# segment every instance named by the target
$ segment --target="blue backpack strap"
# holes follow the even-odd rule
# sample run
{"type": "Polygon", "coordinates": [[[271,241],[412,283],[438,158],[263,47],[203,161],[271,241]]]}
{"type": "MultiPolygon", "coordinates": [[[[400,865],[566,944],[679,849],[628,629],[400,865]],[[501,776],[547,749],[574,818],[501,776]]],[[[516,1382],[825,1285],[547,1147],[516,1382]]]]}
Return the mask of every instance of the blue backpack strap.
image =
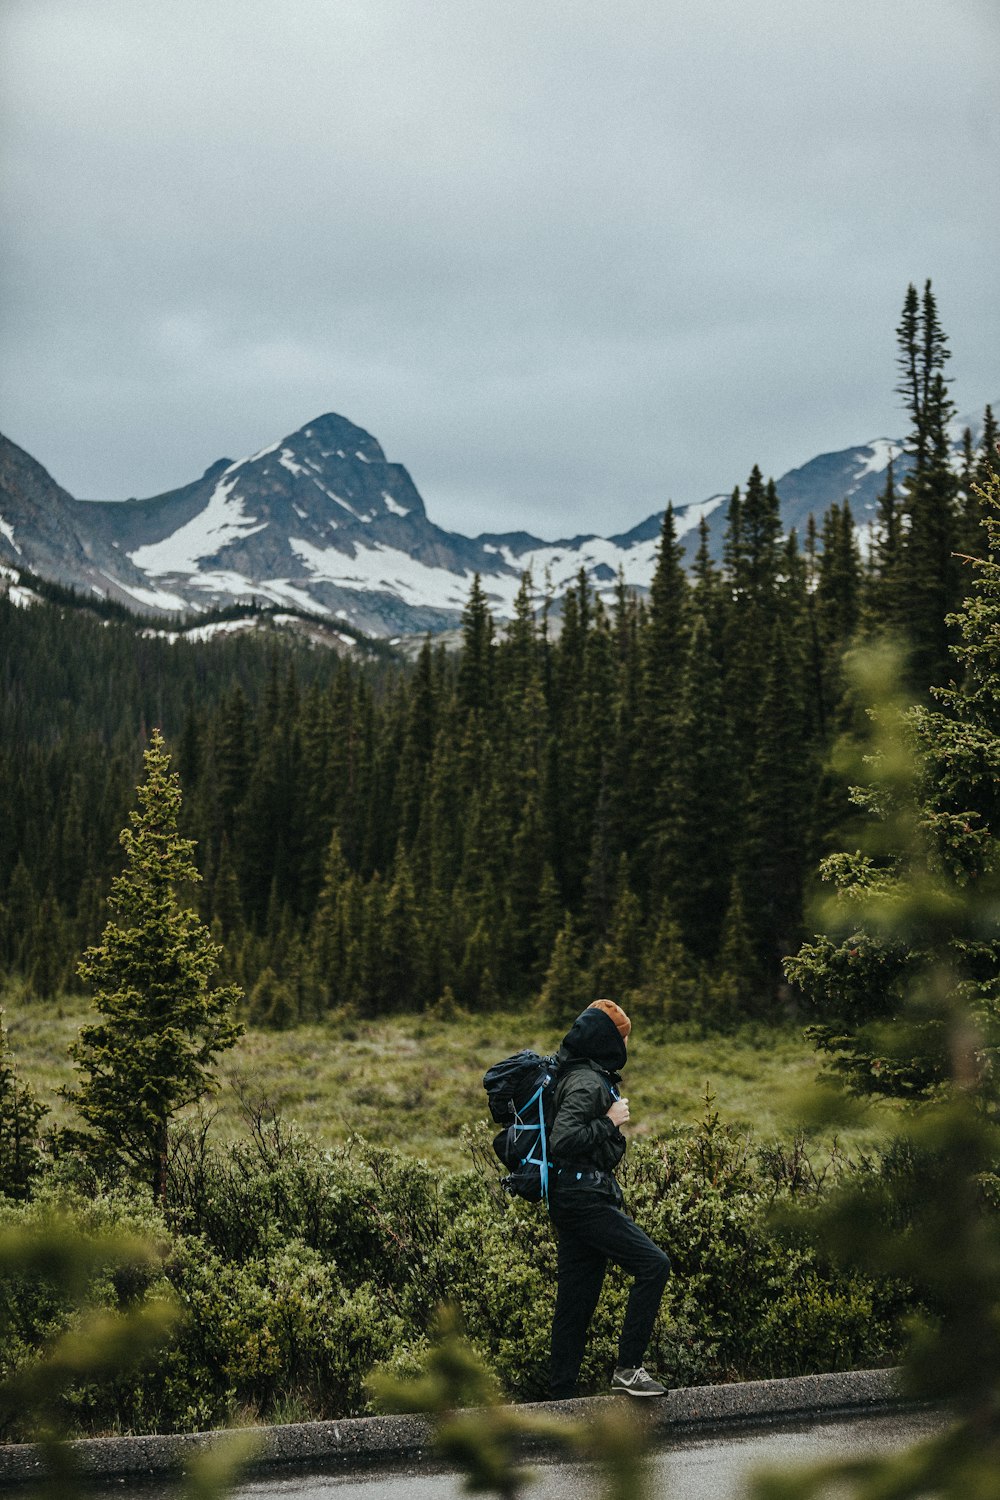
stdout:
{"type": "Polygon", "coordinates": [[[549,1200],[549,1169],[543,1095],[546,1080],[539,1087],[523,1107],[521,1113],[526,1115],[531,1109],[533,1105],[537,1105],[539,1124],[524,1122],[522,1129],[538,1131],[539,1156],[533,1156],[530,1151],[523,1161],[539,1167],[542,1197],[547,1207],[549,1200]]]}

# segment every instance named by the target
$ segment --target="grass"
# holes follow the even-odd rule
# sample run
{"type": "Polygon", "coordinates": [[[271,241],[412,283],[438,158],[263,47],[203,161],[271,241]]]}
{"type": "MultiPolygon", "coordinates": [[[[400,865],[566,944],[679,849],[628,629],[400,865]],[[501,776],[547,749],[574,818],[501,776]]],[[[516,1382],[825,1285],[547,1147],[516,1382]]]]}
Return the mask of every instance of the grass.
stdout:
{"type": "MultiPolygon", "coordinates": [[[[333,1146],[354,1133],[441,1164],[459,1166],[468,1160],[461,1127],[487,1119],[481,1076],[490,1063],[525,1046],[546,1053],[556,1048],[562,1032],[528,1011],[448,1019],[414,1016],[361,1020],[337,1017],[284,1032],[250,1030],[219,1063],[220,1088],[209,1106],[218,1112],[214,1128],[225,1136],[240,1132],[239,1087],[295,1121],[322,1146],[333,1146]]],[[[795,1134],[794,1096],[817,1075],[817,1059],[799,1024],[748,1025],[727,1035],[702,1035],[679,1025],[653,1037],[636,1024],[623,1085],[633,1116],[625,1132],[635,1138],[658,1135],[675,1123],[692,1123],[704,1115],[706,1089],[722,1119],[763,1139],[790,1138],[795,1134]]],[[[10,993],[4,1001],[11,1046],[19,1072],[51,1110],[50,1123],[69,1123],[73,1112],[55,1091],[75,1076],[66,1051],[89,1012],[86,1000],[24,1003],[10,993]]],[[[847,1149],[874,1139],[872,1127],[840,1136],[847,1149]]]]}

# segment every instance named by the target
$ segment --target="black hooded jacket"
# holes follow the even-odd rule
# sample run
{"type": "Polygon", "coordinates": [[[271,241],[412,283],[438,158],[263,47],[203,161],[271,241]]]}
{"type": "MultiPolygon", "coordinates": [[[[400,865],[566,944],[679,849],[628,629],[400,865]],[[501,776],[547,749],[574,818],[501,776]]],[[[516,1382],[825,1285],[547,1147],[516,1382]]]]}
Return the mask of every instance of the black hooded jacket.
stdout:
{"type": "Polygon", "coordinates": [[[612,1090],[627,1059],[625,1044],[612,1020],[603,1009],[587,1009],[573,1023],[558,1052],[562,1072],[554,1096],[554,1122],[549,1141],[550,1156],[556,1167],[612,1173],[624,1156],[626,1143],[623,1135],[606,1114],[615,1096],[612,1090]]]}

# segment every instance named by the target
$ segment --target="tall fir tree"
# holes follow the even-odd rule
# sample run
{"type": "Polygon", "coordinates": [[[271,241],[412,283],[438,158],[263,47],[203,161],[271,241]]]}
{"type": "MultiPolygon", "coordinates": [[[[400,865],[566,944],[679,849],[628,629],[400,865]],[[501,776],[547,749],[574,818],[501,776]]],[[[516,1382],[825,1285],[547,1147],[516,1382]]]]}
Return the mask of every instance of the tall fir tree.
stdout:
{"type": "Polygon", "coordinates": [[[742,818],[736,795],[735,750],[722,697],[722,686],[707,625],[699,613],[694,619],[676,711],[675,757],[672,769],[672,821],[665,833],[663,858],[665,894],[690,952],[702,961],[715,956],[726,906],[733,855],[740,842],[742,818]]]}
{"type": "Polygon", "coordinates": [[[958,483],[951,461],[949,425],[955,413],[942,370],[950,356],[929,280],[920,299],[910,285],[899,330],[901,383],[899,387],[912,423],[907,446],[913,462],[904,487],[904,508],[908,523],[904,534],[901,565],[902,624],[911,655],[912,683],[923,693],[949,669],[949,631],[946,618],[959,602],[960,574],[954,554],[959,535],[957,505],[958,483]]]}
{"type": "Polygon", "coordinates": [[[646,830],[639,852],[640,878],[654,901],[665,894],[663,860],[675,812],[673,801],[674,732],[689,628],[689,585],[683,565],[683,549],[677,537],[673,506],[668,505],[664,514],[655,568],[650,590],[645,626],[641,635],[642,661],[642,686],[638,722],[639,752],[635,793],[638,803],[635,820],[646,830]]]}
{"type": "Polygon", "coordinates": [[[81,977],[94,987],[93,1003],[102,1019],[84,1026],[71,1050],[81,1080],[62,1091],[84,1121],[112,1153],[138,1170],[160,1202],[166,1197],[169,1126],[179,1111],[196,1101],[212,1086],[216,1056],[234,1045],[242,1030],[233,1014],[240,994],[235,986],[212,987],[220,950],[195,912],[181,903],[181,891],[201,879],[194,862],[194,842],[180,837],[177,824],[183,795],[160,732],[154,729],[144,756],[145,779],[138,788],[138,804],[121,836],[126,866],[113,882],[109,902],[113,915],[98,946],[88,949],[79,965],[81,977]]]}
{"type": "Polygon", "coordinates": [[[33,1182],[42,1164],[40,1122],[48,1111],[41,1103],[30,1086],[19,1077],[11,1051],[4,1010],[0,1006],[0,1201],[5,1197],[19,1199],[29,1197],[33,1182]]]}
{"type": "Polygon", "coordinates": [[[769,670],[759,708],[746,817],[746,832],[741,854],[741,885],[763,975],[772,985],[780,980],[782,959],[794,948],[800,936],[808,825],[815,775],[803,722],[803,695],[796,668],[795,649],[778,623],[771,638],[769,670]]]}

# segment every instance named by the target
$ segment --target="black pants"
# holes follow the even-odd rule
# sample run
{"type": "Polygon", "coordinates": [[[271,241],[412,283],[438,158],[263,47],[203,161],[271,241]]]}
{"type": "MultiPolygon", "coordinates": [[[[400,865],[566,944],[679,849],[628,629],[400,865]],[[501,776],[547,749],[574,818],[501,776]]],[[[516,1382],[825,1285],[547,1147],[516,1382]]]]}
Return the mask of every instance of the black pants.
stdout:
{"type": "Polygon", "coordinates": [[[574,1397],[585,1348],[587,1331],[598,1301],[609,1261],[614,1262],[634,1277],[619,1344],[618,1366],[629,1368],[641,1367],[671,1267],[669,1258],[618,1206],[587,1194],[587,1201],[569,1204],[553,1202],[551,1212],[558,1248],[558,1289],[552,1329],[550,1373],[550,1394],[553,1400],[574,1397]]]}

